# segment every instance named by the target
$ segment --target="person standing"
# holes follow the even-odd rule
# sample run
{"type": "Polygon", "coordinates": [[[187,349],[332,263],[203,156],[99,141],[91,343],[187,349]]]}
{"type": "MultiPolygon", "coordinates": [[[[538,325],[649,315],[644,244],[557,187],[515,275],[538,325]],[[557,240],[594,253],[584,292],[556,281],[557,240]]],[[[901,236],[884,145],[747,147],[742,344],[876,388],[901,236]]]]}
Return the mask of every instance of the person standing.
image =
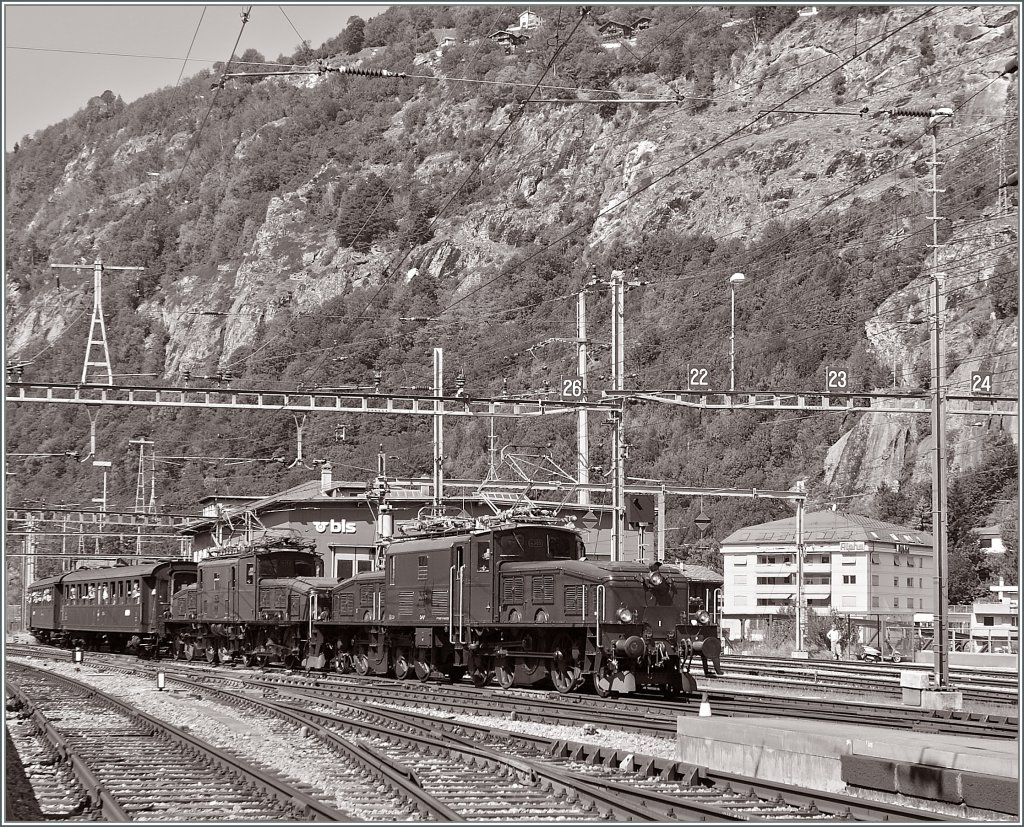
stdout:
{"type": "Polygon", "coordinates": [[[841,640],[842,636],[840,630],[834,625],[831,630],[827,633],[827,637],[832,655],[834,660],[841,660],[841,640]]]}

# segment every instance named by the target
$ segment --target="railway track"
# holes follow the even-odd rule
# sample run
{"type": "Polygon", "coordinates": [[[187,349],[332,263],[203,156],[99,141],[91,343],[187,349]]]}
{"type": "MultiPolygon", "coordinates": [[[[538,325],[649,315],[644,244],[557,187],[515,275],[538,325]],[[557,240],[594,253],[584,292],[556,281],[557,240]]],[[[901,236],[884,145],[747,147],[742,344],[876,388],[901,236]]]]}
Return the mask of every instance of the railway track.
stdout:
{"type": "Polygon", "coordinates": [[[70,768],[88,799],[87,805],[96,808],[106,820],[118,822],[142,820],[205,821],[226,816],[250,821],[305,820],[337,821],[349,818],[348,814],[327,805],[299,789],[129,705],[121,699],[72,678],[8,660],[5,681],[6,692],[17,699],[54,748],[58,757],[70,768]]]}
{"type": "MultiPolygon", "coordinates": [[[[837,661],[796,661],[784,659],[726,656],[721,659],[729,681],[740,682],[757,681],[761,688],[767,683],[780,689],[812,686],[816,691],[825,690],[848,693],[862,693],[897,698],[901,696],[900,671],[930,672],[932,668],[924,664],[904,663],[897,666],[837,661]]],[[[957,669],[951,672],[951,684],[962,692],[964,701],[969,704],[1017,708],[1019,703],[1019,681],[1015,673],[957,669]]]]}
{"type": "MultiPolygon", "coordinates": [[[[948,820],[936,814],[740,778],[709,774],[667,759],[613,751],[541,737],[450,721],[410,709],[383,708],[366,700],[367,691],[379,699],[380,687],[361,682],[362,698],[338,698],[337,681],[295,676],[270,676],[231,670],[183,669],[151,664],[109,667],[127,672],[164,670],[168,681],[197,693],[216,695],[221,702],[240,706],[259,715],[274,714],[326,741],[336,738],[352,743],[437,803],[431,818],[442,820],[587,820],[643,821],[686,820],[825,820],[846,821],[896,819],[905,821],[948,820]]],[[[489,712],[495,693],[475,693],[475,713],[489,712]]]]}

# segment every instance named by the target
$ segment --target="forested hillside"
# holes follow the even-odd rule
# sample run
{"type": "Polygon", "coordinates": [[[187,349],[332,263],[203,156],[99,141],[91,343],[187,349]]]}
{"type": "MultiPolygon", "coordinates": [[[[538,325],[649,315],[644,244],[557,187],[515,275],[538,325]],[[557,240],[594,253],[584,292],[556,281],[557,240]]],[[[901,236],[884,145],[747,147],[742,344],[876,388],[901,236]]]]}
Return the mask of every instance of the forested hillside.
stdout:
{"type": "MultiPolygon", "coordinates": [[[[949,393],[966,394],[972,372],[987,371],[1001,396],[1017,395],[1018,191],[1006,185],[1017,159],[1017,13],[1013,7],[825,7],[806,18],[794,7],[621,6],[533,7],[543,22],[512,54],[486,36],[517,23],[516,8],[403,6],[323,35],[323,46],[272,59],[253,51],[127,105],[117,96],[117,77],[74,116],[24,139],[5,159],[6,355],[28,382],[78,382],[93,308],[91,272],[50,269],[50,264],[94,261],[146,270],[106,273],[102,298],[116,383],[208,386],[226,370],[237,388],[360,388],[425,393],[432,383],[432,348],[444,348],[448,389],[459,372],[470,396],[538,395],[575,373],[576,294],[618,268],[635,284],[626,293],[627,389],[685,389],[687,364],[709,365],[716,389],[729,387],[730,274],[745,273],[735,304],[736,387],[752,391],[821,391],[826,367],[847,370],[854,391],[929,387],[927,291],[932,265],[930,120],[912,113],[950,106],[954,116],[939,127],[939,265],[946,275],[949,393]],[[651,20],[632,42],[601,42],[600,23],[651,20]],[[284,69],[302,72],[291,77],[224,77],[284,69]],[[440,29],[452,34],[454,45],[438,47],[440,29]],[[339,67],[372,70],[363,76],[330,71],[339,67]]],[[[930,519],[927,416],[750,411],[723,413],[639,403],[626,407],[627,477],[690,485],[782,489],[804,482],[814,502],[926,527],[930,519]]],[[[140,435],[156,442],[156,499],[162,509],[191,513],[206,494],[268,494],[317,475],[313,460],[330,460],[336,479],[370,479],[382,445],[392,474],[430,475],[430,423],[409,418],[309,416],[297,464],[297,421],[288,413],[103,408],[96,415],[96,456],[112,460],[110,502],[129,509],[135,503],[140,435]]],[[[970,527],[1000,521],[1016,548],[1017,449],[1014,417],[950,416],[952,542],[964,570],[979,569],[970,527]]],[[[96,469],[63,452],[89,452],[90,418],[81,407],[7,405],[8,502],[88,503],[100,486],[96,469]]],[[[562,468],[575,469],[575,422],[567,417],[494,423],[495,444],[545,445],[562,468]]],[[[488,473],[490,422],[448,421],[446,474],[481,479],[488,473]]],[[[590,388],[609,388],[609,296],[598,285],[587,288],[590,388]]],[[[745,524],[789,515],[778,502],[704,499],[715,539],[745,524]]],[[[675,500],[668,506],[673,551],[693,554],[697,500],[675,500]]],[[[595,480],[610,467],[610,432],[593,417],[590,448],[595,480]]]]}

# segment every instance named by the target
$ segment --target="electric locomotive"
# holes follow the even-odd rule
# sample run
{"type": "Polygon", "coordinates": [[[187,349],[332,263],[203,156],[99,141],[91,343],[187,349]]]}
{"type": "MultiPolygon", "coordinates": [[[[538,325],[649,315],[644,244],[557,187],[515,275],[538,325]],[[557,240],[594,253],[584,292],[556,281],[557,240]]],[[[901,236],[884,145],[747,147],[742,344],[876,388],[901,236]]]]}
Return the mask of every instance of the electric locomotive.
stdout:
{"type": "Polygon", "coordinates": [[[382,568],[346,579],[333,590],[329,620],[318,623],[309,654],[343,671],[423,679],[437,672],[457,681],[467,674],[480,687],[494,678],[501,687],[532,686],[550,681],[559,692],[569,693],[589,680],[599,696],[636,691],[645,686],[660,687],[668,696],[697,690],[690,663],[697,654],[706,674],[719,670],[719,631],[708,609],[723,579],[710,570],[657,564],[588,562],[580,533],[552,519],[530,517],[446,522],[438,531],[392,540],[384,550],[382,568]]]}
{"type": "Polygon", "coordinates": [[[198,563],[198,581],[173,595],[169,621],[173,630],[173,655],[179,659],[190,660],[202,658],[211,663],[241,662],[247,665],[281,663],[290,668],[301,667],[314,620],[325,612],[336,579],[322,577],[322,560],[312,549],[312,541],[268,537],[257,543],[237,549],[225,550],[198,563]]]}

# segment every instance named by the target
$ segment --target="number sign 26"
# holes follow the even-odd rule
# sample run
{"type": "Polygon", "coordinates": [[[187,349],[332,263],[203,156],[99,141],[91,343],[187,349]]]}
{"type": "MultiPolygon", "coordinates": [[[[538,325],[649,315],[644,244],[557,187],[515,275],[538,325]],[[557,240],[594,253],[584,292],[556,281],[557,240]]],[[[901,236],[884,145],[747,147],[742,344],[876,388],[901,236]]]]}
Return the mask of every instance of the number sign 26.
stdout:
{"type": "Polygon", "coordinates": [[[688,388],[692,390],[706,390],[710,388],[710,367],[706,365],[687,365],[687,380],[688,388]]]}
{"type": "Polygon", "coordinates": [[[582,378],[561,378],[561,394],[562,398],[579,399],[584,396],[583,383],[582,378]]]}
{"type": "Polygon", "coordinates": [[[837,391],[842,392],[848,390],[849,382],[847,371],[844,369],[826,368],[826,391],[837,391]]]}

